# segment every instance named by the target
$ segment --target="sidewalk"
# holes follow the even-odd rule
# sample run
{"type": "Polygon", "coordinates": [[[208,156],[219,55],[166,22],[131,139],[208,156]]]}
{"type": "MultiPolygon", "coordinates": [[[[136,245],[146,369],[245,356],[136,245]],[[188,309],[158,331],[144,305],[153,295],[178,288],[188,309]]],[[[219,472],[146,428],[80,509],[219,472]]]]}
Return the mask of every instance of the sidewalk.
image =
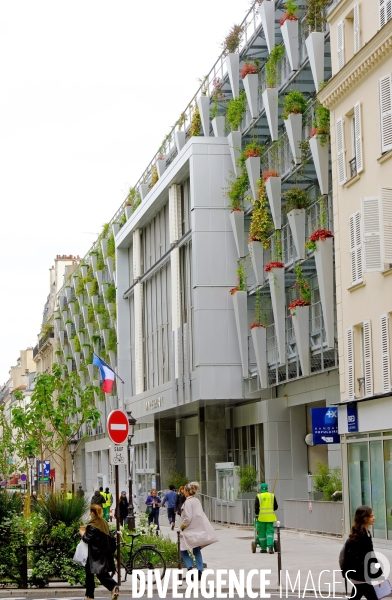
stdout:
{"type": "MultiPolygon", "coordinates": [[[[287,571],[293,586],[300,570],[300,589],[312,594],[312,579],[307,580],[310,570],[317,593],[327,593],[330,585],[332,597],[333,583],[335,578],[335,590],[339,596],[344,590],[344,584],[339,569],[338,557],[343,543],[342,539],[303,533],[281,530],[282,564],[282,597],[286,592],[286,587],[290,593],[290,584],[286,576],[287,571]],[[331,572],[321,573],[326,570],[331,572]]],[[[268,591],[278,591],[278,581],[277,555],[261,554],[259,549],[254,555],[251,550],[251,543],[253,539],[253,530],[233,527],[225,527],[214,523],[219,541],[202,550],[203,559],[209,569],[233,569],[238,573],[241,568],[245,571],[245,576],[252,569],[270,569],[272,574],[265,576],[270,583],[267,587],[268,591]]],[[[81,595],[82,587],[65,584],[54,584],[38,591],[41,597],[57,595],[61,597],[81,595]]],[[[20,597],[37,593],[38,589],[28,590],[0,590],[0,598],[13,596],[20,597]]],[[[177,531],[172,532],[168,526],[161,525],[161,534],[170,537],[173,541],[177,541],[177,531]]],[[[392,550],[383,549],[379,549],[392,564],[392,550]]],[[[131,588],[129,575],[127,582],[121,585],[121,589],[128,592],[131,588]]],[[[259,578],[255,575],[252,585],[255,590],[259,588],[259,578]]],[[[97,590],[97,596],[100,591],[106,593],[106,589],[100,586],[97,590]]],[[[298,581],[295,592],[298,596],[298,581]]],[[[162,516],[161,522],[165,523],[166,519],[162,516]]]]}

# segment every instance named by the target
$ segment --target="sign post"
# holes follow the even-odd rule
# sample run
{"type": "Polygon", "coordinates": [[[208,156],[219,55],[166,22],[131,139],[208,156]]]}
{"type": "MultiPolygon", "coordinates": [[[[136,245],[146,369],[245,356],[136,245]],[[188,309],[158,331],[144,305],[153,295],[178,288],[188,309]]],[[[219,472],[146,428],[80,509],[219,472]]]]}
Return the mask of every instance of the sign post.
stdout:
{"type": "Polygon", "coordinates": [[[121,586],[121,559],[120,544],[121,540],[120,535],[120,526],[119,503],[120,496],[119,489],[119,482],[118,465],[127,463],[127,452],[124,444],[128,437],[129,429],[128,419],[125,412],[117,409],[113,411],[108,415],[107,424],[107,430],[109,438],[114,443],[114,448],[110,447],[109,456],[110,464],[115,466],[116,507],[115,514],[116,515],[117,563],[118,586],[121,586]]]}

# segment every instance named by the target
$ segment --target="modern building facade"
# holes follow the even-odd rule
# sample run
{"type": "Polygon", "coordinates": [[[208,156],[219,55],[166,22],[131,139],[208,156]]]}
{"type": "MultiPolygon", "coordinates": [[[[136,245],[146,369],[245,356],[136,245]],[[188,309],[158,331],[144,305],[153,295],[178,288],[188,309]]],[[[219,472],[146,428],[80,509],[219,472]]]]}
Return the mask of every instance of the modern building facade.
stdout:
{"type": "Polygon", "coordinates": [[[358,504],[367,504],[373,507],[376,517],[374,536],[388,544],[392,539],[392,476],[391,448],[392,444],[391,372],[390,338],[391,332],[392,198],[392,92],[391,83],[392,61],[392,7],[389,1],[364,0],[353,1],[341,0],[333,3],[328,16],[331,40],[332,78],[319,94],[320,101],[331,111],[331,137],[333,189],[333,206],[335,230],[336,292],[339,351],[340,386],[339,427],[341,435],[343,455],[346,531],[358,504]]]}

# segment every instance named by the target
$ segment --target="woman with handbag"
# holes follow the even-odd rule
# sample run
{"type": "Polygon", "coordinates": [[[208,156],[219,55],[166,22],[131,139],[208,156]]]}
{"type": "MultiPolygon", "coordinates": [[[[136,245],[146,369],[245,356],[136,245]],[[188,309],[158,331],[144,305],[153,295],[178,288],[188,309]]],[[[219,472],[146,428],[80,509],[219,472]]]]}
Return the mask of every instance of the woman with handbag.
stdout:
{"type": "Polygon", "coordinates": [[[365,571],[370,554],[375,556],[373,548],[372,537],[368,529],[374,524],[375,517],[371,507],[363,505],[357,508],[349,537],[346,542],[344,549],[344,571],[343,575],[347,572],[347,578],[352,582],[354,586],[352,591],[351,600],[360,600],[364,595],[367,600],[378,600],[374,585],[368,582],[368,575],[365,571]]]}
{"type": "Polygon", "coordinates": [[[108,590],[112,592],[112,600],[117,600],[119,595],[119,588],[115,580],[111,577],[109,573],[115,571],[114,556],[114,552],[116,544],[115,539],[110,536],[109,527],[107,521],[102,518],[103,510],[101,506],[93,504],[90,508],[90,514],[91,518],[86,527],[79,530],[82,539],[88,546],[88,555],[85,567],[86,573],[86,594],[87,600],[94,600],[94,591],[95,587],[94,576],[96,575],[98,579],[108,590]]]}
{"type": "Polygon", "coordinates": [[[146,513],[148,517],[148,523],[149,527],[153,522],[156,527],[156,534],[159,535],[159,529],[160,531],[159,522],[159,512],[161,504],[160,498],[157,495],[157,489],[152,489],[150,493],[145,502],[147,506],[146,509],[146,513]]]}

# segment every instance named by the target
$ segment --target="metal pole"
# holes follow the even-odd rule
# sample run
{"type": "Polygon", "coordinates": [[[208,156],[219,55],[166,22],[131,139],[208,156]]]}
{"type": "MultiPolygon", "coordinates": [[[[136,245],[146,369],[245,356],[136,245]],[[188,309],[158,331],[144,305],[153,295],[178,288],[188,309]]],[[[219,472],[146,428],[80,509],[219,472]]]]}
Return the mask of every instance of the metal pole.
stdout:
{"type": "Polygon", "coordinates": [[[281,560],[281,548],[280,527],[280,521],[277,521],[277,536],[278,548],[277,552],[278,558],[278,583],[279,587],[281,583],[281,571],[282,567],[281,560]]]}
{"type": "Polygon", "coordinates": [[[178,569],[182,569],[182,562],[180,546],[180,531],[177,531],[177,538],[178,558],[178,569]]]}
{"type": "Polygon", "coordinates": [[[119,474],[118,470],[119,468],[117,464],[115,466],[115,478],[116,500],[116,509],[115,513],[116,517],[116,529],[117,551],[117,568],[118,582],[118,586],[121,586],[121,551],[120,544],[121,540],[120,531],[120,526],[119,503],[120,498],[119,489],[119,474]]]}
{"type": "Polygon", "coordinates": [[[28,569],[27,550],[27,546],[23,544],[22,549],[22,556],[21,567],[22,571],[21,575],[22,581],[22,588],[27,590],[28,586],[28,569]]]}
{"type": "Polygon", "coordinates": [[[134,513],[133,492],[132,467],[132,456],[131,452],[132,442],[132,438],[131,434],[128,438],[129,462],[129,485],[128,492],[129,496],[128,513],[128,528],[131,532],[135,530],[135,517],[134,513]]]}
{"type": "Polygon", "coordinates": [[[74,456],[75,452],[73,452],[71,453],[72,469],[72,496],[76,495],[75,494],[75,475],[74,460],[74,456]]]}

